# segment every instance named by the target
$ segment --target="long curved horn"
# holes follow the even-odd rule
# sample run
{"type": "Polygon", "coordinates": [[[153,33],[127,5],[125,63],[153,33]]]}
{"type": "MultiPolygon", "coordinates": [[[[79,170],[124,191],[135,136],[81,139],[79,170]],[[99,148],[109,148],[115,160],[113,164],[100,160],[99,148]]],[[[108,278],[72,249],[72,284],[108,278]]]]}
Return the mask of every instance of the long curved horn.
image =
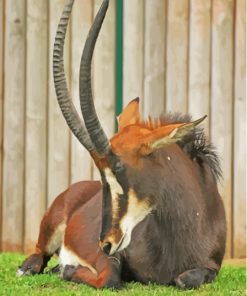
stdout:
{"type": "Polygon", "coordinates": [[[109,4],[109,0],[104,0],[96,16],[93,24],[89,32],[83,51],[80,67],[80,99],[81,109],[85,124],[90,137],[94,145],[97,152],[101,155],[107,154],[110,150],[110,146],[107,137],[102,128],[96,113],[94,104],[93,99],[91,85],[91,65],[92,57],[96,41],[100,30],[109,4]]]}
{"type": "Polygon", "coordinates": [[[67,123],[69,127],[73,133],[83,146],[90,152],[94,151],[95,149],[82,121],[79,116],[71,99],[70,96],[67,85],[64,68],[63,52],[64,48],[64,42],[68,23],[74,1],[75,0],[69,0],[63,10],[62,15],[59,22],[56,34],[54,47],[53,52],[53,75],[57,98],[60,108],[67,123]]]}

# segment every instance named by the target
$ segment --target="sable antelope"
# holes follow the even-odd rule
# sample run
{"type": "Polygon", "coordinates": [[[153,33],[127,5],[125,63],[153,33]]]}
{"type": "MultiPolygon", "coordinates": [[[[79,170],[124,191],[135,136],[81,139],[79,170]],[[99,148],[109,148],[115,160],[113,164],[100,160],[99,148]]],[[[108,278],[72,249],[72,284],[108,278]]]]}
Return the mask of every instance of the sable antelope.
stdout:
{"type": "Polygon", "coordinates": [[[101,182],[79,182],[57,197],[42,219],[39,237],[35,253],[26,259],[20,268],[18,274],[42,272],[50,257],[58,250],[63,269],[62,274],[64,279],[88,284],[97,287],[119,287],[122,281],[136,280],[143,283],[154,282],[160,284],[175,284],[181,288],[194,288],[215,278],[220,268],[225,251],[226,231],[225,215],[222,201],[217,189],[217,180],[221,173],[218,159],[211,145],[207,143],[202,129],[197,126],[205,117],[193,122],[189,116],[175,115],[162,115],[157,120],[151,119],[143,121],[139,113],[139,100],[135,99],[126,107],[119,119],[119,129],[109,142],[100,124],[94,106],[91,89],[91,62],[94,48],[108,5],[108,0],[104,0],[91,28],[83,50],[80,71],[80,104],[85,126],[81,122],[69,96],[64,73],[63,58],[63,48],[68,20],[74,0],[70,0],[65,7],[58,27],[54,49],[54,81],[59,104],[67,123],[74,134],[91,155],[101,173],[101,182]]]}

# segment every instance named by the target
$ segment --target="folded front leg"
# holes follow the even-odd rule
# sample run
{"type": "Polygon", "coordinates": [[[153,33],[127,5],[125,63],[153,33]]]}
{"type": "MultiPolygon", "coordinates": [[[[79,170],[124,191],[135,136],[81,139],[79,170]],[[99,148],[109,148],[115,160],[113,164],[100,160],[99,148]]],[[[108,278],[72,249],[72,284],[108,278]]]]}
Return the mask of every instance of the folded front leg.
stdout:
{"type": "Polygon", "coordinates": [[[217,270],[213,269],[205,268],[196,268],[194,269],[188,270],[179,275],[175,280],[175,282],[176,286],[182,289],[192,289],[197,288],[201,285],[205,283],[209,283],[213,281],[215,278],[217,274],[217,270]]]}
{"type": "Polygon", "coordinates": [[[121,272],[121,264],[120,259],[115,256],[114,257],[110,257],[106,259],[105,257],[100,257],[96,264],[96,269],[97,273],[92,272],[91,270],[86,267],[80,266],[80,265],[76,267],[72,265],[66,265],[63,272],[62,276],[64,280],[71,281],[78,283],[83,283],[91,286],[97,288],[102,288],[104,287],[114,289],[119,289],[121,286],[121,280],[120,276],[121,272]]]}
{"type": "Polygon", "coordinates": [[[34,253],[25,259],[25,260],[19,268],[16,274],[18,276],[37,274],[42,273],[53,254],[58,251],[61,246],[66,226],[66,220],[67,218],[64,214],[64,198],[63,194],[57,197],[51,206],[46,212],[43,217],[40,226],[38,241],[34,253]]]}
{"type": "Polygon", "coordinates": [[[43,254],[33,254],[26,258],[16,273],[16,276],[21,277],[19,276],[28,275],[32,275],[42,273],[48,262],[50,258],[50,256],[46,256],[43,254]]]}
{"type": "Polygon", "coordinates": [[[57,225],[52,229],[49,222],[44,215],[40,228],[39,238],[36,247],[35,252],[25,259],[19,268],[16,274],[18,276],[38,274],[43,272],[46,267],[48,262],[55,252],[60,248],[64,232],[65,227],[65,223],[61,222],[61,224],[57,225]]]}

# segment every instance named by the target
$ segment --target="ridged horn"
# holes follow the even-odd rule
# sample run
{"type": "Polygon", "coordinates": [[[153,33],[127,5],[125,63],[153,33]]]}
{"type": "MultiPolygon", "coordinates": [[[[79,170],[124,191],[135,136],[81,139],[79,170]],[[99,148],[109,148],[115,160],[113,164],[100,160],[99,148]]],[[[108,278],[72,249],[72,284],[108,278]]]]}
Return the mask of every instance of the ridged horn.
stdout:
{"type": "Polygon", "coordinates": [[[91,84],[91,67],[92,57],[96,41],[104,19],[108,6],[109,2],[108,0],[104,0],[96,16],[92,26],[88,34],[84,47],[81,59],[80,70],[80,99],[81,109],[84,120],[88,133],[95,148],[98,154],[103,155],[108,153],[110,149],[109,142],[105,133],[102,128],[96,113],[94,104],[93,100],[91,84]]]}
{"type": "Polygon", "coordinates": [[[82,121],[78,114],[72,101],[68,89],[65,75],[63,55],[64,47],[64,42],[68,24],[69,19],[74,1],[75,0],[69,0],[65,6],[57,28],[53,52],[53,75],[56,93],[58,102],[63,115],[69,127],[75,136],[86,149],[91,152],[95,150],[95,149],[82,121]]]}

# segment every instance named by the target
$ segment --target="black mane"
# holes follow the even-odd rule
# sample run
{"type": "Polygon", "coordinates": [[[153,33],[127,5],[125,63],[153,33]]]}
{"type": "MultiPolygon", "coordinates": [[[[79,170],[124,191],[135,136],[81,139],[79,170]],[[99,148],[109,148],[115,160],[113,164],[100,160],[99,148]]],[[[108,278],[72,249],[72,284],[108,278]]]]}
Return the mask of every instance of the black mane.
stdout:
{"type": "MultiPolygon", "coordinates": [[[[191,133],[183,138],[183,141],[181,141],[177,144],[190,156],[190,158],[197,161],[200,166],[203,162],[208,164],[216,180],[219,180],[222,176],[222,172],[218,155],[217,154],[213,145],[208,141],[206,136],[202,127],[196,127],[191,133]]],[[[178,123],[191,122],[192,118],[189,114],[173,113],[168,113],[160,115],[161,124],[167,124],[178,123]]]]}

